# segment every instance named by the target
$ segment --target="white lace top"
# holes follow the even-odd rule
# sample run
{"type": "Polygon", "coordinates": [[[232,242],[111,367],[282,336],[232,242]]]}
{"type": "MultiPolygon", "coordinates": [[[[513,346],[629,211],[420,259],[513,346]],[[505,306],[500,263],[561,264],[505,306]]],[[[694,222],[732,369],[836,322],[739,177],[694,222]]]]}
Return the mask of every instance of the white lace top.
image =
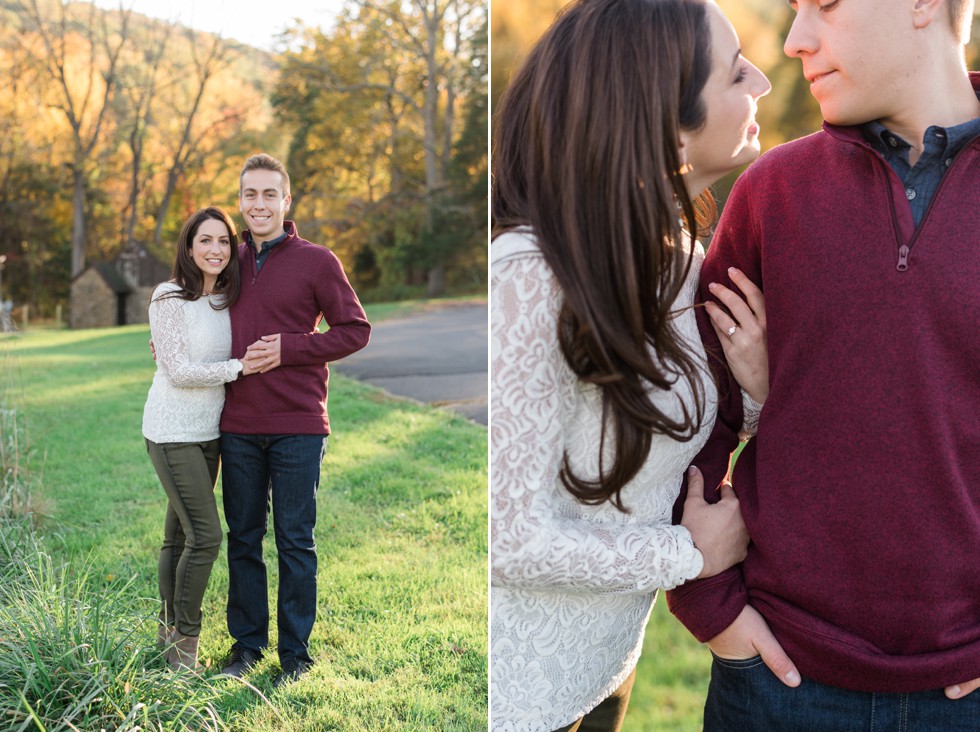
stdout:
{"type": "MultiPolygon", "coordinates": [[[[563,455],[568,454],[574,473],[585,478],[597,476],[602,401],[597,388],[579,381],[567,365],[559,346],[556,326],[562,295],[531,234],[525,231],[504,234],[491,245],[491,655],[491,729],[509,732],[551,730],[573,722],[616,690],[636,666],[656,588],[671,588],[698,575],[704,563],[686,528],[671,525],[671,513],[686,469],[707,438],[717,410],[716,391],[705,371],[706,428],[688,443],[655,436],[646,464],[620,495],[631,512],[625,515],[610,504],[589,507],[576,501],[558,479],[563,455]]],[[[677,330],[704,364],[704,354],[692,309],[676,317],[677,330]]],[[[704,252],[696,243],[695,262],[674,309],[680,310],[692,305],[704,252]]],[[[692,407],[692,391],[685,380],[674,390],[653,395],[658,404],[675,412],[680,398],[692,407]]]]}
{"type": "Polygon", "coordinates": [[[142,432],[145,437],[155,443],[208,441],[220,437],[219,423],[224,401],[224,383],[237,379],[242,367],[238,359],[231,359],[231,329],[228,309],[214,310],[211,306],[212,297],[203,297],[195,301],[187,301],[177,297],[158,299],[159,295],[180,289],[173,282],[166,282],[156,287],[149,308],[150,331],[156,353],[157,367],[144,409],[142,432]]]}

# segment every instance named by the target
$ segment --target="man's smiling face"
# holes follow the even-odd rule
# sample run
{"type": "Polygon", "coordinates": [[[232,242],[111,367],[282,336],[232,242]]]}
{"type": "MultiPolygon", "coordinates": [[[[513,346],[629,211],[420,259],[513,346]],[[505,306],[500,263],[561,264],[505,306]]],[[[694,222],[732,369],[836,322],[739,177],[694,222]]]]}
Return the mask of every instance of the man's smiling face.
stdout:
{"type": "Polygon", "coordinates": [[[275,239],[284,233],[283,221],[291,201],[291,195],[284,195],[282,175],[278,172],[264,169],[256,169],[245,172],[241,178],[239,201],[241,212],[254,240],[258,243],[275,239]]]}

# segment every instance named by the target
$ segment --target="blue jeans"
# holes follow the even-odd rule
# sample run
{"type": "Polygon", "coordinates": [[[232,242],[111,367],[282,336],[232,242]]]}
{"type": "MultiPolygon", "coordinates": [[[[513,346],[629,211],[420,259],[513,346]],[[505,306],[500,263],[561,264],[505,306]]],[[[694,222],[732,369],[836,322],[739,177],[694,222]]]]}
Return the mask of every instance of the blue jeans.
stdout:
{"type": "Polygon", "coordinates": [[[822,685],[806,679],[795,689],[784,686],[759,658],[732,661],[714,657],[709,690],[705,707],[703,732],[913,732],[977,732],[980,728],[980,691],[958,700],[947,700],[942,689],[912,693],[865,693],[822,685]]]}
{"type": "Polygon", "coordinates": [[[316,613],[317,596],[316,589],[317,560],[314,533],[316,518],[316,497],[327,435],[250,435],[222,433],[221,442],[224,511],[228,529],[229,594],[227,608],[228,630],[238,646],[259,653],[268,646],[269,616],[266,567],[263,557],[263,538],[267,532],[269,511],[271,506],[278,557],[279,581],[277,609],[278,651],[281,663],[293,660],[311,663],[308,646],[316,613]]]}

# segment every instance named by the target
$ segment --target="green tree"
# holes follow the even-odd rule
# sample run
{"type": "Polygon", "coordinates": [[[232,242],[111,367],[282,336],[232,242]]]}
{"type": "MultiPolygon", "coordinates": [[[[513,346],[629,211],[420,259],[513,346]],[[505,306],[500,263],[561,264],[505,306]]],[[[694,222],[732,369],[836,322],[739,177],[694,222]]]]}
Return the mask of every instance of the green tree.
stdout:
{"type": "Polygon", "coordinates": [[[486,127],[477,129],[482,100],[485,121],[486,75],[486,7],[472,2],[442,0],[428,3],[355,3],[348,7],[329,34],[295,30],[302,47],[285,56],[282,77],[273,99],[280,120],[293,134],[288,162],[294,181],[294,216],[319,230],[318,234],[353,263],[353,278],[361,285],[391,288],[425,282],[430,295],[442,294],[447,277],[453,282],[460,252],[471,246],[482,225],[473,221],[470,195],[474,177],[483,176],[484,194],[480,206],[486,215],[486,166],[454,163],[461,150],[470,155],[474,147],[486,151],[486,127]]]}

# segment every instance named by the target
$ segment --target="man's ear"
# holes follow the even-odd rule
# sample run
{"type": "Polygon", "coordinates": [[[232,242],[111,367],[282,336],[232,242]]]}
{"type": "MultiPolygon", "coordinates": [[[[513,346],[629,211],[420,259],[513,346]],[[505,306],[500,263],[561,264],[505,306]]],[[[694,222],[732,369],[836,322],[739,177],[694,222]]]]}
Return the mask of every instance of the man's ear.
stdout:
{"type": "Polygon", "coordinates": [[[918,29],[926,28],[935,21],[940,12],[945,13],[947,9],[947,0],[914,0],[913,13],[913,19],[914,27],[918,29]]]}

